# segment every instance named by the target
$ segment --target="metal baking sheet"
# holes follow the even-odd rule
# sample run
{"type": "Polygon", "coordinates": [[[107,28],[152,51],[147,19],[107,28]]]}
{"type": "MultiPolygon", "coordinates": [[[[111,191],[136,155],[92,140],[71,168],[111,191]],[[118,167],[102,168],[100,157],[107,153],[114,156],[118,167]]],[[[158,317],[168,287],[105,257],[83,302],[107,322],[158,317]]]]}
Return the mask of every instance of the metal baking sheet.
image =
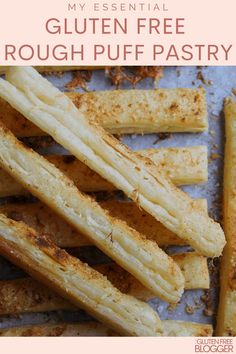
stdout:
{"type": "MultiPolygon", "coordinates": [[[[195,198],[207,198],[210,214],[215,218],[220,221],[221,216],[222,178],[223,156],[224,136],[224,121],[222,113],[223,102],[226,97],[233,94],[233,89],[236,88],[236,67],[166,67],[164,70],[164,75],[155,87],[164,88],[175,88],[184,87],[195,88],[201,86],[205,88],[207,93],[209,122],[209,132],[197,134],[189,133],[172,134],[164,140],[159,139],[157,134],[146,135],[142,136],[138,135],[123,136],[122,141],[134,150],[148,148],[187,146],[191,146],[203,144],[208,146],[209,158],[209,180],[206,184],[184,187],[185,191],[195,198]],[[218,158],[210,158],[213,156],[218,158]]],[[[157,311],[162,319],[174,319],[206,323],[214,323],[217,304],[218,287],[215,278],[218,274],[214,274],[212,284],[212,288],[208,295],[208,297],[212,303],[210,307],[201,299],[205,292],[200,290],[194,291],[185,291],[181,301],[176,308],[172,308],[162,301],[155,299],[150,302],[151,306],[157,311]]],[[[36,324],[60,321],[80,321],[87,320],[88,316],[82,311],[71,313],[59,311],[54,313],[34,314],[28,314],[17,316],[0,317],[0,328],[5,328],[17,325],[36,324]]],[[[104,74],[103,70],[93,71],[92,81],[88,84],[88,90],[110,90],[115,88],[104,74]]],[[[12,279],[22,276],[23,272],[18,269],[2,258],[0,258],[0,279],[12,279]]],[[[64,90],[66,84],[71,78],[72,73],[68,72],[59,77],[55,76],[49,76],[48,79],[54,83],[59,89],[64,90]]],[[[135,89],[149,89],[154,88],[153,80],[147,79],[137,85],[135,89]]],[[[50,152],[63,152],[63,148],[56,146],[50,147],[50,152]]],[[[98,263],[100,259],[100,254],[93,251],[92,258],[97,257],[98,263]]],[[[167,252],[178,252],[179,248],[172,248],[167,252]]],[[[131,89],[132,88],[129,84],[125,84],[121,88],[131,89]]],[[[209,264],[214,269],[212,261],[210,259],[209,264]]],[[[213,262],[217,265],[217,260],[213,262]]]]}

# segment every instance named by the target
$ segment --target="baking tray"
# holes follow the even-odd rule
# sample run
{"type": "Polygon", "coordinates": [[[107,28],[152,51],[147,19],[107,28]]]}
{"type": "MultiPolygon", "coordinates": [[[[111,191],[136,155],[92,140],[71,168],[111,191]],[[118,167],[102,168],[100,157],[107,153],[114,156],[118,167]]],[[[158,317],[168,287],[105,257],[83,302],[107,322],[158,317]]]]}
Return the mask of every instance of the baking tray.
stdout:
{"type": "MultiPolygon", "coordinates": [[[[151,89],[155,87],[164,88],[189,88],[204,87],[207,93],[209,124],[209,133],[182,133],[166,135],[166,139],[160,139],[160,135],[154,134],[141,136],[135,134],[121,137],[122,141],[134,150],[149,148],[203,145],[208,145],[209,161],[209,179],[207,183],[201,185],[187,186],[182,188],[194,198],[207,198],[210,215],[219,221],[221,220],[222,204],[222,178],[224,135],[224,119],[222,113],[223,102],[226,97],[233,94],[236,83],[236,67],[222,67],[164,67],[164,76],[156,84],[150,79],[145,79],[137,85],[135,89],[151,89]]],[[[149,303],[157,311],[162,319],[173,319],[214,324],[218,298],[217,266],[219,260],[209,260],[212,280],[211,290],[207,293],[201,290],[191,291],[185,291],[180,303],[175,308],[171,307],[166,303],[156,298],[149,303]]],[[[0,328],[32,324],[52,323],[60,321],[85,321],[90,318],[83,311],[69,312],[58,311],[49,313],[37,314],[26,314],[18,316],[0,317],[0,328]]],[[[96,90],[109,90],[116,89],[105,75],[103,70],[98,70],[93,72],[92,78],[87,87],[89,91],[96,90]]],[[[12,279],[22,276],[23,272],[4,259],[0,257],[0,279],[12,279]]],[[[61,90],[65,90],[65,84],[72,79],[72,73],[67,72],[60,76],[48,76],[49,80],[61,90]]],[[[90,258],[99,263],[104,257],[93,249],[85,249],[86,257],[90,258]]],[[[65,152],[61,147],[54,145],[39,151],[44,153],[55,152],[60,153],[65,152]]],[[[181,248],[176,247],[166,250],[170,252],[179,252],[181,248]]],[[[120,87],[127,90],[133,87],[127,83],[120,87]]]]}

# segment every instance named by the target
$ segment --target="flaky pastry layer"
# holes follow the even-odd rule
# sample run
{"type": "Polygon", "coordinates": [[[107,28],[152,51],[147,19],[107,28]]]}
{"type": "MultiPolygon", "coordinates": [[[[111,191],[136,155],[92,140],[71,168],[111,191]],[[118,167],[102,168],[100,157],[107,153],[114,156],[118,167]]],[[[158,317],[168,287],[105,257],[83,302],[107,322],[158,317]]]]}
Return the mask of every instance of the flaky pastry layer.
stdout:
{"type": "Polygon", "coordinates": [[[32,276],[43,282],[76,305],[83,308],[98,319],[106,323],[114,329],[121,333],[137,336],[155,336],[161,333],[161,323],[156,313],[146,304],[130,296],[122,294],[102,275],[77,259],[71,256],[63,250],[55,246],[47,236],[38,234],[23,223],[14,221],[0,213],[0,253],[21,267],[32,276]]]}
{"type": "Polygon", "coordinates": [[[69,96],[75,103],[77,107],[85,112],[86,117],[102,126],[111,133],[147,133],[170,132],[194,132],[205,131],[208,127],[206,98],[204,89],[191,89],[180,88],[176,89],[135,90],[96,91],[87,93],[80,95],[71,92],[69,96]]]}
{"type": "MultiPolygon", "coordinates": [[[[208,175],[208,171],[207,148],[204,146],[196,146],[194,147],[149,149],[138,151],[144,156],[148,157],[157,164],[157,168],[161,168],[176,185],[185,185],[197,183],[201,183],[207,181],[208,175]]],[[[71,155],[47,155],[45,157],[69,177],[81,191],[87,192],[110,191],[115,190],[115,186],[111,184],[71,155]]],[[[0,197],[5,197],[15,195],[24,195],[28,193],[22,186],[3,169],[0,169],[0,197]]]]}
{"type": "MultiPolygon", "coordinates": [[[[78,109],[84,109],[86,116],[89,120],[94,120],[110,132],[118,134],[129,133],[173,132],[197,132],[207,130],[208,126],[206,102],[206,98],[204,90],[200,89],[160,89],[156,90],[126,90],[104,91],[82,93],[68,93],[67,95],[71,98],[78,109]]],[[[21,137],[46,135],[46,133],[26,119],[18,112],[2,99],[0,99],[0,119],[16,136],[21,137]]]]}
{"type": "MultiPolygon", "coordinates": [[[[59,247],[66,248],[70,248],[90,245],[92,244],[90,239],[79,232],[51,209],[43,203],[38,202],[34,203],[22,203],[4,204],[0,206],[0,212],[15,220],[23,221],[24,222],[39,232],[49,234],[52,239],[59,247]]],[[[101,201],[99,203],[104,209],[108,211],[111,216],[122,220],[130,226],[148,239],[156,242],[159,246],[184,245],[183,240],[178,237],[172,232],[166,228],[149,214],[139,208],[135,203],[109,199],[111,200],[101,201]]],[[[207,205],[206,200],[194,200],[196,206],[207,212],[207,205]]]]}
{"type": "MultiPolygon", "coordinates": [[[[13,315],[30,312],[40,312],[60,310],[75,310],[75,307],[70,303],[62,298],[52,291],[31,278],[21,278],[13,280],[0,281],[0,315],[13,315]]],[[[125,294],[131,295],[138,299],[147,302],[155,297],[151,291],[146,288],[131,275],[114,263],[110,263],[93,267],[102,274],[118,289],[125,294]]],[[[185,279],[185,289],[205,289],[209,288],[209,275],[206,258],[205,258],[194,253],[185,253],[173,256],[174,260],[179,264],[183,272],[185,279]],[[194,276],[198,273],[198,277],[194,276]]]]}
{"type": "Polygon", "coordinates": [[[4,127],[0,125],[0,165],[6,169],[10,174],[21,182],[24,187],[58,213],[68,222],[85,235],[100,249],[139,280],[144,285],[158,296],[167,301],[174,302],[178,301],[183,291],[184,285],[184,278],[177,264],[163,251],[159,248],[157,244],[145,238],[135,230],[129,227],[126,223],[112,217],[93,200],[89,196],[83,195],[67,177],[51,163],[37,153],[26,147],[20,142],[4,127]]]}

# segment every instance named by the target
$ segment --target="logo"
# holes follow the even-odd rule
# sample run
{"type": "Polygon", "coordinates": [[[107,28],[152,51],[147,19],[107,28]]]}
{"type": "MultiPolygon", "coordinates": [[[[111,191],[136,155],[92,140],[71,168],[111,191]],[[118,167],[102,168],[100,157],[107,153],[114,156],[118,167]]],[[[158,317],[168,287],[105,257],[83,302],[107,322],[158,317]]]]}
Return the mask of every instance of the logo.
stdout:
{"type": "Polygon", "coordinates": [[[233,339],[231,338],[208,338],[204,339],[196,339],[195,342],[195,353],[233,353],[234,351],[233,339]]]}

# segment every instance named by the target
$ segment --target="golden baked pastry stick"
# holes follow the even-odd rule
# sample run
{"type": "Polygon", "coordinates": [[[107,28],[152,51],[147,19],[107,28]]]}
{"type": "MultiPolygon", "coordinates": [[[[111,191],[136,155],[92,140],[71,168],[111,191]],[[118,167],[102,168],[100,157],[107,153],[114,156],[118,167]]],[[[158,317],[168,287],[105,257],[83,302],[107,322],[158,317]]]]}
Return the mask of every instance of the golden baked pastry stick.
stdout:
{"type": "MultiPolygon", "coordinates": [[[[49,234],[51,238],[59,247],[66,248],[70,248],[91,245],[91,240],[84,235],[69,224],[49,207],[42,203],[37,202],[35,203],[17,203],[0,205],[0,213],[6,214],[10,218],[12,218],[18,221],[22,221],[39,232],[49,234]]],[[[183,241],[157,221],[149,214],[142,210],[134,203],[115,200],[108,200],[100,202],[101,207],[107,210],[111,216],[122,220],[130,226],[148,239],[155,241],[159,246],[184,245],[183,241]]],[[[194,202],[196,206],[207,212],[207,205],[206,200],[196,200],[194,202]]]]}
{"type": "Polygon", "coordinates": [[[224,172],[224,218],[223,222],[227,243],[224,250],[221,264],[220,283],[221,288],[220,293],[220,299],[217,322],[217,329],[216,334],[219,336],[236,336],[236,102],[229,98],[225,103],[224,109],[226,130],[226,140],[225,151],[224,172]]]}
{"type": "Polygon", "coordinates": [[[79,95],[73,92],[68,95],[73,101],[76,107],[84,112],[85,116],[91,121],[94,121],[105,129],[112,133],[118,134],[137,133],[183,132],[198,132],[206,131],[208,127],[207,107],[205,89],[196,89],[176,88],[174,89],[136,90],[115,90],[90,92],[79,95]]]}
{"type": "MultiPolygon", "coordinates": [[[[75,310],[75,307],[70,303],[33,279],[28,277],[12,280],[0,281],[0,315],[7,315],[24,313],[29,312],[40,312],[60,310],[75,310]]],[[[138,299],[146,302],[154,298],[155,296],[137,280],[132,275],[113,263],[112,263],[92,267],[96,270],[105,275],[110,282],[123,293],[133,296],[138,299]]],[[[206,258],[195,253],[185,253],[173,256],[174,260],[179,264],[183,272],[185,279],[185,289],[209,289],[209,275],[206,258]],[[198,274],[198,277],[193,275],[198,274]]]]}
{"type": "MultiPolygon", "coordinates": [[[[85,110],[87,120],[95,119],[98,124],[113,133],[119,134],[124,133],[179,132],[199,132],[206,131],[208,127],[207,110],[205,91],[202,89],[184,89],[179,88],[175,89],[139,90],[126,90],[102,91],[83,93],[66,93],[66,95],[72,99],[77,108],[85,110]]],[[[7,127],[18,137],[37,136],[47,135],[47,133],[36,126],[26,119],[6,102],[0,98],[0,118],[7,127]]]]}
{"type": "MultiPolygon", "coordinates": [[[[4,337],[17,336],[25,336],[30,337],[35,336],[56,336],[61,337],[72,336],[80,336],[84,337],[89,336],[117,336],[117,334],[108,328],[101,324],[96,322],[85,322],[83,323],[79,323],[67,324],[69,323],[49,324],[36,325],[28,326],[16,327],[5,329],[0,329],[0,336],[4,337]]],[[[212,336],[213,330],[212,326],[207,324],[199,323],[168,320],[162,321],[163,331],[162,336],[174,336],[178,337],[185,336],[193,336],[197,337],[204,336],[212,336]]]]}
{"type": "Polygon", "coordinates": [[[117,289],[101,274],[59,248],[45,235],[40,235],[23,223],[14,221],[0,213],[0,253],[5,256],[11,261],[25,270],[29,274],[53,289],[73,303],[77,306],[81,307],[99,320],[108,324],[112,328],[120,333],[136,336],[155,336],[161,334],[161,322],[157,314],[152,310],[150,306],[130,296],[123,294],[117,289]]]}
{"type": "Polygon", "coordinates": [[[125,193],[145,210],[182,238],[200,253],[206,256],[212,257],[219,256],[223,249],[225,242],[224,234],[219,224],[215,222],[205,213],[195,208],[192,199],[172,184],[161,171],[157,173],[155,164],[150,160],[138,156],[107,133],[100,127],[89,122],[82,110],[78,110],[70,100],[35,70],[29,67],[11,67],[7,73],[7,78],[10,82],[0,79],[0,96],[42,129],[46,130],[55,140],[66,148],[80,160],[125,193]]]}
{"type": "Polygon", "coordinates": [[[126,223],[112,217],[104,210],[92,199],[88,196],[81,193],[76,187],[71,180],[66,177],[62,172],[44,158],[34,151],[26,147],[8,130],[0,125],[0,165],[22,183],[24,187],[30,191],[59,214],[79,231],[86,235],[100,249],[139,280],[144,285],[158,296],[167,301],[172,302],[178,301],[183,291],[184,285],[184,278],[177,264],[163,251],[158,246],[155,242],[150,241],[145,238],[135,230],[129,227],[126,223]]]}
{"type": "MultiPolygon", "coordinates": [[[[196,147],[177,148],[146,149],[139,152],[150,158],[157,164],[158,168],[161,167],[173,182],[178,185],[184,185],[205,182],[208,177],[208,171],[207,148],[206,146],[194,146],[196,147]]],[[[110,191],[115,190],[115,187],[71,155],[46,155],[45,157],[68,176],[76,185],[81,191],[87,192],[110,191]]],[[[16,195],[24,195],[28,193],[22,186],[3,169],[0,168],[0,197],[4,197],[16,195]]]]}

